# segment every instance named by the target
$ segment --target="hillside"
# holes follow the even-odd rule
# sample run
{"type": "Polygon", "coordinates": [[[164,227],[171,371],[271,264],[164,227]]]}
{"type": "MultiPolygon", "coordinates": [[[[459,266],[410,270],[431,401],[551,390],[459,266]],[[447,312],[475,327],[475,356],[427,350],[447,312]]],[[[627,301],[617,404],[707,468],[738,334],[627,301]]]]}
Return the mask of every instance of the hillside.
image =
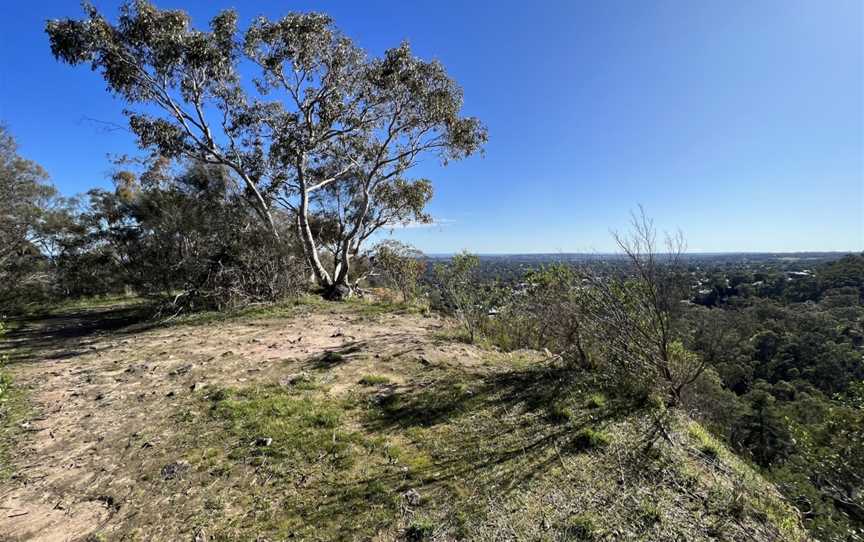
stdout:
{"type": "Polygon", "coordinates": [[[109,306],[70,309],[24,323],[9,335],[6,345],[20,406],[2,434],[3,467],[0,482],[0,540],[805,540],[799,520],[774,489],[682,413],[676,416],[669,438],[646,447],[648,415],[600,393],[588,373],[573,374],[538,352],[503,353],[461,343],[448,320],[399,307],[360,302],[334,304],[308,300],[294,305],[248,311],[231,317],[205,315],[156,327],[134,322],[135,307],[109,306]]]}

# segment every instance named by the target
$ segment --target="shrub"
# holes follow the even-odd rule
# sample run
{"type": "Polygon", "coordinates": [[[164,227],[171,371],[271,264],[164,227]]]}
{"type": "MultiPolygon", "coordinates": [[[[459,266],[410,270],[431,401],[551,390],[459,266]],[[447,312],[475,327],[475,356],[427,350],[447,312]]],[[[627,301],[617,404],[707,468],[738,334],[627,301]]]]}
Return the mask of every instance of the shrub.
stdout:
{"type": "Polygon", "coordinates": [[[586,403],[588,407],[593,409],[602,408],[606,406],[606,398],[603,394],[597,393],[592,393],[589,397],[586,403]]]}
{"type": "Polygon", "coordinates": [[[550,405],[547,412],[547,415],[550,420],[556,423],[564,423],[571,420],[573,417],[573,410],[561,402],[555,402],[550,405]]]}
{"type": "Polygon", "coordinates": [[[390,383],[390,379],[386,376],[382,375],[364,375],[359,381],[359,383],[365,386],[372,386],[386,384],[390,383]]]}
{"type": "Polygon", "coordinates": [[[568,539],[572,539],[584,541],[590,541],[595,539],[597,530],[593,518],[586,514],[578,514],[568,518],[565,522],[564,526],[565,535],[568,539]]]}
{"type": "Polygon", "coordinates": [[[601,431],[590,428],[584,428],[577,432],[573,440],[574,447],[578,450],[585,450],[601,448],[609,445],[610,439],[607,434],[601,431]]]}
{"type": "Polygon", "coordinates": [[[415,301],[419,296],[421,279],[427,268],[427,263],[422,252],[411,246],[394,240],[388,240],[380,243],[373,249],[371,259],[373,272],[379,275],[387,285],[399,292],[404,302],[409,303],[415,301]]]}
{"type": "Polygon", "coordinates": [[[555,264],[530,271],[525,274],[519,287],[512,289],[500,300],[500,316],[489,322],[489,337],[496,345],[507,350],[524,348],[540,350],[546,349],[562,357],[565,361],[574,362],[584,367],[591,366],[590,345],[582,305],[584,298],[580,288],[579,274],[571,265],[555,264]]]}
{"type": "Polygon", "coordinates": [[[651,220],[642,212],[633,216],[631,233],[614,237],[624,255],[624,266],[597,266],[585,272],[585,311],[604,358],[604,372],[617,388],[628,388],[634,393],[640,394],[639,389],[644,387],[649,393],[660,393],[669,407],[680,404],[683,394],[699,377],[706,367],[706,359],[684,348],[678,326],[682,310],[681,301],[689,295],[682,260],[684,252],[684,241],[681,235],[667,237],[667,249],[664,255],[656,242],[656,231],[651,220]]]}
{"type": "Polygon", "coordinates": [[[435,527],[431,520],[425,519],[417,519],[408,526],[405,535],[406,539],[410,542],[420,542],[431,539],[434,533],[435,527]]]}
{"type": "Polygon", "coordinates": [[[452,260],[447,264],[436,264],[434,268],[435,278],[445,310],[455,315],[461,323],[469,341],[473,343],[477,340],[485,325],[490,319],[490,313],[494,312],[500,300],[501,289],[494,283],[481,283],[477,275],[480,262],[478,255],[463,252],[453,256],[452,260]]]}

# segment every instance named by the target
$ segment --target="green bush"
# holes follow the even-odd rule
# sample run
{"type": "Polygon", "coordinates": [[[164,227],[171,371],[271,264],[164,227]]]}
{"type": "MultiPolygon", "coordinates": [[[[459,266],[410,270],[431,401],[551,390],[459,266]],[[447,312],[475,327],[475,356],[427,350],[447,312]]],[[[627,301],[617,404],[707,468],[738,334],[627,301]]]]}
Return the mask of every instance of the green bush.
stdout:
{"type": "Polygon", "coordinates": [[[420,542],[431,539],[434,533],[434,525],[429,519],[417,519],[406,529],[405,538],[411,542],[420,542]]]}
{"type": "Polygon", "coordinates": [[[364,375],[359,381],[360,384],[366,386],[373,386],[386,384],[390,383],[390,379],[387,376],[370,374],[371,375],[364,375]]]}
{"type": "Polygon", "coordinates": [[[609,444],[610,440],[609,436],[604,432],[590,428],[585,428],[577,432],[573,441],[574,447],[579,450],[585,450],[601,448],[609,444]]]}
{"type": "Polygon", "coordinates": [[[564,528],[566,539],[573,540],[579,540],[586,541],[595,540],[597,530],[593,518],[585,514],[577,514],[569,518],[565,521],[564,528]]]}

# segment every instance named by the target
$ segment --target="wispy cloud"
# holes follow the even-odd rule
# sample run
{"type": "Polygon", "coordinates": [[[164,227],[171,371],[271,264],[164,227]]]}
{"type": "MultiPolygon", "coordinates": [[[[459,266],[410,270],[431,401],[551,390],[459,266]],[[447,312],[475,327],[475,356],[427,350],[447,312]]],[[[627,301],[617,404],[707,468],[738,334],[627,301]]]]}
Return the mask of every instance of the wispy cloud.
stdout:
{"type": "Polygon", "coordinates": [[[411,222],[388,225],[389,229],[395,230],[402,229],[416,229],[427,228],[442,227],[454,224],[456,221],[451,219],[442,218],[438,219],[434,219],[430,222],[427,223],[423,222],[411,222]]]}

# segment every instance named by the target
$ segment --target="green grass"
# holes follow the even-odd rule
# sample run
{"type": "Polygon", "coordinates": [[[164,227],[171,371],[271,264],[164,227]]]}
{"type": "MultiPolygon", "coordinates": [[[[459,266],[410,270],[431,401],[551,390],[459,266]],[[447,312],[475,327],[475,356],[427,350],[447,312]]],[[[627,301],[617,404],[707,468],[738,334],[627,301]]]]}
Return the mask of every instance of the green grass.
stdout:
{"type": "Polygon", "coordinates": [[[359,383],[365,386],[374,386],[388,384],[391,382],[391,379],[385,375],[369,374],[370,375],[365,375],[360,378],[359,383]]]}
{"type": "Polygon", "coordinates": [[[576,432],[573,444],[577,450],[588,450],[597,449],[605,447],[609,444],[611,439],[607,433],[587,427],[576,432]]]}
{"type": "Polygon", "coordinates": [[[10,376],[0,367],[0,481],[4,481],[12,474],[11,465],[11,460],[15,453],[17,442],[23,432],[20,425],[27,415],[28,407],[24,391],[15,387],[10,376]]]}
{"type": "Polygon", "coordinates": [[[410,542],[420,542],[432,539],[435,529],[434,523],[429,518],[418,518],[411,523],[406,530],[405,535],[406,540],[410,542]]]}
{"type": "Polygon", "coordinates": [[[119,294],[120,293],[67,299],[51,302],[32,303],[21,308],[21,315],[37,316],[47,314],[55,314],[61,312],[92,309],[131,307],[137,305],[146,305],[152,302],[144,298],[133,295],[119,294]]]}
{"type": "MultiPolygon", "coordinates": [[[[19,424],[25,415],[26,407],[23,391],[14,387],[12,378],[5,368],[8,358],[7,354],[0,354],[0,480],[5,480],[10,474],[11,459],[17,438],[21,431],[19,424]]],[[[0,319],[0,340],[8,328],[8,324],[0,319]]]]}
{"type": "MultiPolygon", "coordinates": [[[[798,540],[792,514],[774,499],[758,475],[742,485],[738,502],[731,497],[736,491],[726,481],[731,473],[697,453],[659,441],[649,454],[641,452],[651,413],[619,407],[615,400],[591,400],[598,391],[583,387],[571,374],[546,367],[514,369],[503,361],[498,371],[482,374],[452,368],[401,376],[409,382],[389,396],[364,387],[345,396],[330,396],[327,388],[313,385],[263,386],[219,390],[191,397],[189,409],[200,413],[175,419],[181,427],[183,458],[191,464],[188,482],[192,487],[204,484],[209,488],[195,508],[189,524],[204,527],[213,540],[249,539],[258,536],[276,540],[448,539],[491,540],[505,531],[522,540],[600,540],[623,525],[643,539],[693,539],[693,525],[702,522],[725,530],[736,524],[740,534],[755,526],[777,525],[781,540],[798,540]],[[419,503],[409,504],[404,496],[409,489],[422,495],[419,503]],[[566,423],[550,418],[550,411],[566,412],[566,423]],[[553,495],[559,505],[548,507],[553,495]]],[[[699,447],[712,438],[696,424],[669,427],[671,432],[699,447]]],[[[726,462],[728,452],[718,444],[718,461],[726,462]]],[[[364,375],[363,382],[380,382],[379,375],[364,375]]],[[[743,465],[735,464],[733,473],[751,473],[743,465]]]]}
{"type": "Polygon", "coordinates": [[[597,409],[602,408],[606,406],[607,402],[605,395],[601,393],[591,393],[588,397],[586,404],[588,408],[597,409]]]}
{"type": "Polygon", "coordinates": [[[712,435],[699,424],[693,423],[688,428],[688,433],[691,438],[696,441],[698,450],[708,458],[713,459],[717,459],[720,454],[720,445],[712,435]]]}
{"type": "Polygon", "coordinates": [[[340,430],[343,409],[339,404],[315,400],[307,395],[297,395],[272,388],[255,388],[239,391],[229,390],[214,397],[211,415],[224,423],[227,432],[240,438],[239,444],[231,453],[234,458],[263,456],[298,461],[309,461],[323,457],[338,467],[350,461],[351,455],[348,449],[356,435],[340,430]],[[272,439],[272,443],[264,448],[256,444],[256,439],[272,439]]]}
{"type": "Polygon", "coordinates": [[[225,517],[224,505],[214,500],[199,513],[197,522],[207,526],[214,539],[245,539],[250,533],[267,534],[276,539],[339,539],[349,532],[355,539],[369,539],[381,526],[393,523],[398,515],[399,484],[381,480],[400,478],[401,460],[394,460],[392,454],[408,459],[413,455],[409,449],[394,451],[386,438],[375,438],[358,429],[351,421],[352,413],[363,405],[354,400],[329,398],[322,388],[304,385],[298,386],[264,386],[240,389],[223,389],[210,394],[209,398],[199,398],[206,410],[205,418],[188,427],[192,435],[187,438],[196,445],[186,456],[202,480],[223,485],[222,502],[230,502],[232,508],[245,507],[249,509],[248,516],[225,517]],[[249,479],[260,481],[248,486],[249,479]]]}
{"type": "Polygon", "coordinates": [[[563,526],[564,533],[568,540],[587,541],[595,540],[598,530],[595,524],[595,519],[590,514],[577,514],[566,519],[563,526]]]}
{"type": "Polygon", "coordinates": [[[733,491],[729,492],[725,500],[729,503],[726,507],[727,515],[734,516],[747,515],[777,527],[784,540],[808,540],[798,518],[798,513],[790,503],[783,499],[777,489],[758,473],[757,469],[727,449],[701,425],[694,421],[687,421],[686,426],[686,433],[702,456],[710,462],[722,463],[725,469],[731,470],[735,487],[733,491]]]}

